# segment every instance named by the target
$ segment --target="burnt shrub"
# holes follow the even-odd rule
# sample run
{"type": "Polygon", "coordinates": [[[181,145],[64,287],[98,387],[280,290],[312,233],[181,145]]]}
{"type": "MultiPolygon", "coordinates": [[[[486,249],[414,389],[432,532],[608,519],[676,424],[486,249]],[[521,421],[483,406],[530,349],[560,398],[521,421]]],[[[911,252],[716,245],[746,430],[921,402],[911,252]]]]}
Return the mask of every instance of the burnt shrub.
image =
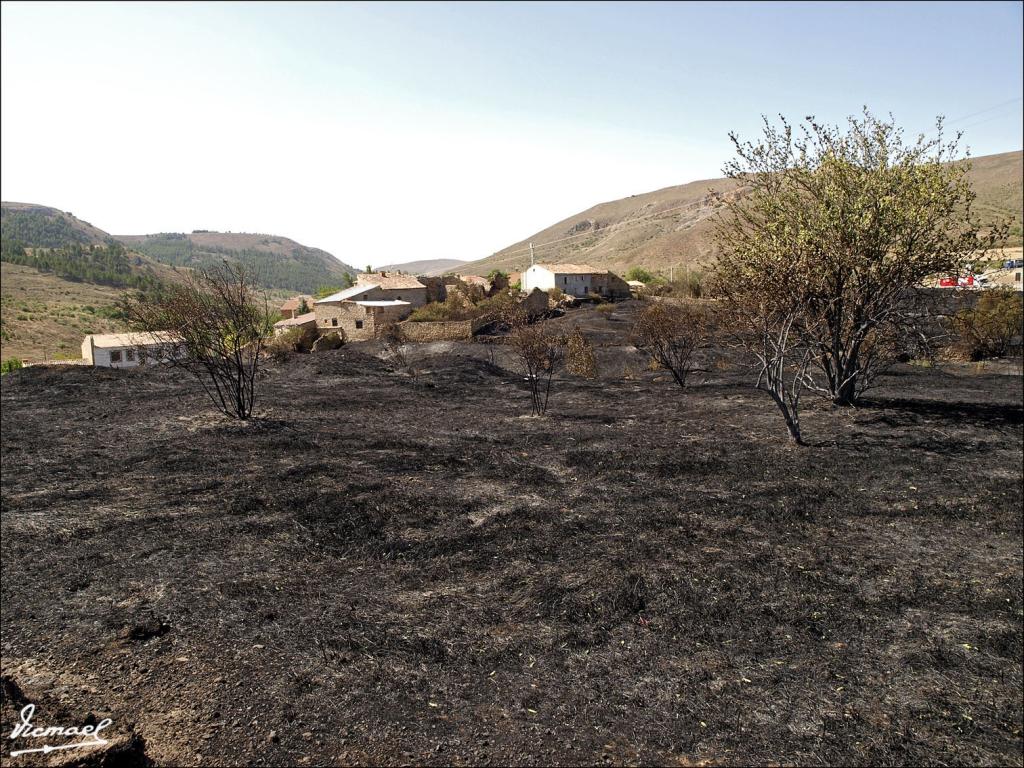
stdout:
{"type": "Polygon", "coordinates": [[[982,295],[974,308],[961,311],[953,318],[953,328],[956,340],[952,348],[957,355],[972,361],[1005,357],[1015,346],[1020,346],[1024,314],[1024,308],[1020,294],[1008,289],[991,289],[982,295]]]}
{"type": "Polygon", "coordinates": [[[304,328],[292,328],[274,337],[266,346],[267,351],[271,358],[277,362],[283,361],[291,353],[310,353],[317,340],[317,333],[315,329],[306,327],[304,328]]]}

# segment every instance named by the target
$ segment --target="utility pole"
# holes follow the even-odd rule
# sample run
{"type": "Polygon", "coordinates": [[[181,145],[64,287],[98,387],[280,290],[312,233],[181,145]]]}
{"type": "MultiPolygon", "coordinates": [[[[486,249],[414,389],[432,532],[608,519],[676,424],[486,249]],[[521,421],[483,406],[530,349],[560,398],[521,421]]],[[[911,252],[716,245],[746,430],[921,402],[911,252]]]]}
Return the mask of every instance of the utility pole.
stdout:
{"type": "Polygon", "coordinates": [[[531,242],[530,241],[529,245],[531,257],[531,266],[535,265],[534,264],[534,252],[533,243],[531,242]]]}

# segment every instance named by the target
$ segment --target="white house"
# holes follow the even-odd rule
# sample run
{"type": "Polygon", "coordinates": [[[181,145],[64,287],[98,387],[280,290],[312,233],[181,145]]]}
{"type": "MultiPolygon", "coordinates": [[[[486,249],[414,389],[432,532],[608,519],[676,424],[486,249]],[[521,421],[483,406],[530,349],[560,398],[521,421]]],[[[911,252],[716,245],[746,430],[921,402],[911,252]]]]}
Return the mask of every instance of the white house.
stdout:
{"type": "Polygon", "coordinates": [[[583,297],[589,294],[595,294],[606,297],[629,297],[629,287],[622,279],[607,270],[603,270],[584,264],[534,264],[522,273],[520,279],[521,290],[528,293],[536,287],[545,292],[557,287],[568,295],[583,297]]]}
{"type": "Polygon", "coordinates": [[[86,336],[82,344],[82,356],[86,363],[99,367],[128,368],[151,362],[164,362],[179,352],[176,337],[169,333],[122,333],[120,334],[91,334],[86,336]]]}

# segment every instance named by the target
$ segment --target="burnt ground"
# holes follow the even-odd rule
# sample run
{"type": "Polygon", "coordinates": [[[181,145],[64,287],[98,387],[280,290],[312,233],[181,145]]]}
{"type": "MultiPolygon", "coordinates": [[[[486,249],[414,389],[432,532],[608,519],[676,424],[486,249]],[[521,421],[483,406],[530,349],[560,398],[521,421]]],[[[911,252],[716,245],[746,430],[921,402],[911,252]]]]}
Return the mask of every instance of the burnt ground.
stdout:
{"type": "MultiPolygon", "coordinates": [[[[529,396],[518,377],[488,362],[487,344],[433,346],[418,381],[352,346],[269,366],[261,383],[263,419],[242,425],[217,417],[197,386],[171,371],[29,368],[2,378],[2,658],[5,737],[22,701],[39,702],[36,719],[51,726],[110,716],[114,735],[135,745],[134,758],[163,765],[708,763],[1022,764],[1022,390],[1020,376],[899,368],[864,408],[837,411],[819,404],[804,415],[809,448],[789,447],[779,417],[741,371],[713,366],[685,393],[615,344],[621,317],[589,315],[588,327],[601,342],[602,379],[556,381],[548,419],[527,418],[529,396]]],[[[26,766],[57,758],[17,757],[26,766]]]]}

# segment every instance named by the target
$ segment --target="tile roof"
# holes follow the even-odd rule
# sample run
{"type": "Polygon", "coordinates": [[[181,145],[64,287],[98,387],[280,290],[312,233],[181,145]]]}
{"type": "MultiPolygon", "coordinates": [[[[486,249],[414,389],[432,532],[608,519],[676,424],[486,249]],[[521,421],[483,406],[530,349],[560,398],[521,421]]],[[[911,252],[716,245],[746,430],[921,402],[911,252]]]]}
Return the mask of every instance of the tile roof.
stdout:
{"type": "Polygon", "coordinates": [[[608,270],[599,269],[586,264],[570,264],[564,263],[562,264],[538,264],[535,265],[555,274],[606,274],[608,270]]]}
{"type": "Polygon", "coordinates": [[[275,328],[301,325],[310,322],[316,322],[316,316],[315,312],[310,312],[290,318],[285,318],[273,324],[275,328]]]}
{"type": "Polygon", "coordinates": [[[299,309],[304,299],[308,303],[312,302],[312,297],[307,295],[300,295],[288,299],[279,307],[280,311],[293,311],[299,309]]]}
{"type": "Polygon", "coordinates": [[[91,338],[94,348],[106,348],[155,345],[173,342],[179,339],[178,335],[168,332],[148,333],[138,332],[136,333],[104,334],[90,334],[85,337],[86,341],[91,338]]]}
{"type": "Polygon", "coordinates": [[[367,283],[373,284],[385,290],[398,289],[405,289],[426,288],[414,276],[392,273],[385,273],[375,272],[373,273],[365,273],[357,275],[357,280],[358,284],[367,283]]]}
{"type": "Polygon", "coordinates": [[[365,301],[356,301],[352,302],[361,306],[382,307],[392,306],[409,305],[410,302],[403,300],[369,300],[365,301]]]}

